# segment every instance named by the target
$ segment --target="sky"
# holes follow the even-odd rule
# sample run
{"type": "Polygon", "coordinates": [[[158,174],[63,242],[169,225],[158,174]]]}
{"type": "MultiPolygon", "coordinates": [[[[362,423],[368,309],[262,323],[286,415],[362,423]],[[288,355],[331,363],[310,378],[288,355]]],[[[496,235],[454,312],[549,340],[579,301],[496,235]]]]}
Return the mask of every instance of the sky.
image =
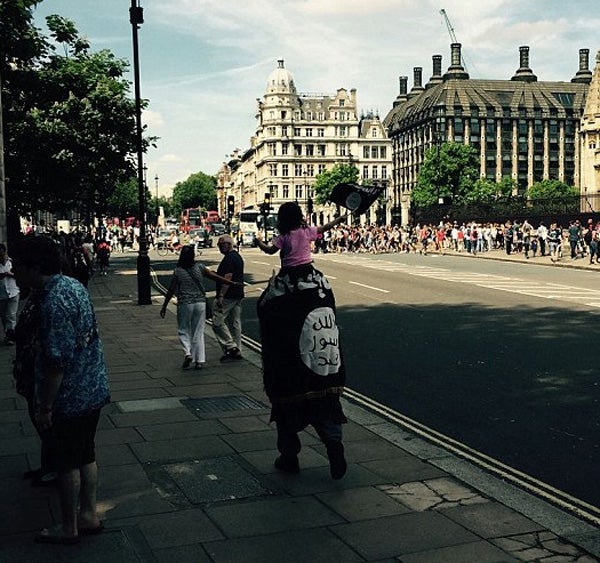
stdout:
{"type": "MultiPolygon", "coordinates": [[[[423,67],[423,84],[432,76],[432,55],[442,55],[442,72],[450,65],[451,34],[440,10],[444,8],[455,37],[462,45],[462,55],[471,78],[510,79],[519,67],[519,46],[528,45],[530,67],[540,80],[570,81],[579,68],[579,48],[589,48],[592,71],[600,44],[600,4],[599,0],[372,0],[137,0],[144,10],[144,22],[138,31],[142,97],[150,101],[142,119],[150,135],[159,137],[158,145],[145,155],[148,183],[153,195],[158,175],[159,196],[170,196],[173,186],[198,171],[215,175],[234,149],[247,149],[256,126],[257,98],[264,96],[268,76],[277,66],[277,60],[283,58],[299,92],[334,94],[338,88],[357,89],[358,112],[374,110],[385,118],[399,90],[399,76],[408,76],[408,89],[413,86],[413,67],[423,67]]],[[[34,13],[36,25],[46,32],[45,17],[56,13],[74,22],[80,34],[89,40],[92,50],[110,49],[118,58],[133,61],[132,31],[129,19],[130,0],[43,0],[34,13]]],[[[126,77],[133,83],[133,71],[126,77]]]]}

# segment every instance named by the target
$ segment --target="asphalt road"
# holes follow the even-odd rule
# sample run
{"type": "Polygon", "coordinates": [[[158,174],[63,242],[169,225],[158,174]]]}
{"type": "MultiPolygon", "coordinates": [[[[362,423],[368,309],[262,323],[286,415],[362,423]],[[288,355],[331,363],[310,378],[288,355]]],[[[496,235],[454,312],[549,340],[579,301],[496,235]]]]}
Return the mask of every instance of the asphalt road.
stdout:
{"type": "MultiPolygon", "coordinates": [[[[600,342],[600,290],[596,290],[599,273],[473,259],[399,254],[395,255],[328,255],[315,257],[316,266],[327,274],[335,290],[342,344],[348,369],[348,387],[436,430],[594,506],[600,507],[600,483],[596,477],[600,461],[598,409],[600,396],[600,378],[597,366],[600,342]]],[[[258,341],[255,302],[273,269],[278,269],[278,257],[263,255],[254,249],[242,251],[249,284],[243,317],[244,333],[258,341]]],[[[217,267],[220,256],[212,249],[201,256],[209,267],[217,267]]]]}

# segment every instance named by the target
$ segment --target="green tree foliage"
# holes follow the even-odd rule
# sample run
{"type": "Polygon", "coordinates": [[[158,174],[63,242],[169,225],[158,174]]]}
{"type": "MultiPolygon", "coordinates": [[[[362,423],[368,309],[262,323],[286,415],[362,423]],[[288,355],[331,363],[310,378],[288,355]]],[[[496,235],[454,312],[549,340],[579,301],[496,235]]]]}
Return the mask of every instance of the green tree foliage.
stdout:
{"type": "Polygon", "coordinates": [[[427,150],[423,164],[420,169],[417,184],[412,193],[412,200],[417,207],[425,207],[436,204],[440,198],[450,198],[454,204],[463,205],[467,200],[468,196],[479,176],[479,165],[477,151],[472,147],[457,143],[445,143],[438,147],[433,147],[427,150]]]}
{"type": "Polygon", "coordinates": [[[173,204],[173,211],[180,214],[183,209],[190,208],[199,207],[210,210],[216,209],[216,188],[217,182],[215,176],[210,176],[202,172],[198,172],[191,175],[185,180],[176,184],[173,190],[172,200],[173,204]]]}
{"type": "Polygon", "coordinates": [[[528,191],[527,193],[529,200],[562,200],[579,196],[579,192],[575,187],[567,185],[566,183],[556,180],[542,180],[544,181],[534,183],[528,191]]]}
{"type": "MultiPolygon", "coordinates": [[[[32,24],[31,11],[37,1],[18,0],[0,3],[0,45],[10,38],[10,52],[3,53],[2,70],[6,86],[3,99],[6,108],[5,137],[8,207],[22,215],[37,210],[56,212],[71,209],[99,212],[108,211],[107,202],[119,183],[136,175],[131,155],[136,153],[135,119],[135,104],[129,96],[130,84],[123,78],[129,63],[118,59],[108,50],[91,53],[89,43],[79,36],[75,24],[59,16],[51,16],[46,19],[52,41],[41,36],[32,24]],[[58,53],[57,44],[61,46],[62,53],[58,53]]],[[[145,139],[144,150],[154,139],[145,139]]]]}
{"type": "Polygon", "coordinates": [[[330,195],[335,186],[341,183],[356,183],[359,176],[359,171],[354,165],[337,163],[331,170],[326,170],[316,176],[316,180],[313,186],[315,197],[315,202],[320,205],[324,205],[329,201],[330,195]]]}

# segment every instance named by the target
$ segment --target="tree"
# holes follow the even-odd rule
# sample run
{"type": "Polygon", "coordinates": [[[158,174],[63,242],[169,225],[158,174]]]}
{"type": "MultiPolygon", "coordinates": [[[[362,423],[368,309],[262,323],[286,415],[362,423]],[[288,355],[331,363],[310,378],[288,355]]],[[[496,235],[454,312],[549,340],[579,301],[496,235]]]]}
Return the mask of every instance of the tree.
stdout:
{"type": "Polygon", "coordinates": [[[440,198],[450,198],[454,204],[461,205],[466,202],[468,195],[471,191],[474,183],[479,178],[479,166],[477,152],[473,147],[457,143],[445,143],[438,147],[433,147],[427,150],[425,157],[418,176],[417,183],[412,193],[412,200],[417,207],[425,207],[436,204],[440,198]]]}
{"type": "Polygon", "coordinates": [[[198,172],[191,175],[185,180],[176,184],[174,188],[172,197],[174,210],[179,213],[184,209],[198,207],[212,210],[216,209],[216,190],[217,182],[215,176],[210,176],[202,172],[198,172]]]}
{"type": "Polygon", "coordinates": [[[356,183],[358,179],[359,173],[358,169],[353,165],[349,164],[337,163],[331,170],[327,170],[317,175],[316,180],[313,186],[315,197],[315,202],[321,206],[329,202],[330,196],[333,189],[340,183],[356,183]]]}
{"type": "MultiPolygon", "coordinates": [[[[137,177],[132,177],[127,180],[117,182],[106,202],[106,214],[109,216],[122,218],[134,216],[138,216],[139,206],[138,184],[137,177]]],[[[151,197],[148,189],[146,189],[145,201],[149,202],[151,197]]],[[[151,210],[152,206],[148,204],[148,209],[151,210]]]]}
{"type": "MultiPolygon", "coordinates": [[[[118,183],[135,175],[133,156],[136,151],[135,118],[135,103],[129,96],[130,84],[123,78],[129,63],[118,59],[108,50],[91,53],[89,43],[79,36],[75,24],[59,16],[49,16],[46,21],[52,38],[62,46],[63,54],[57,54],[55,46],[39,35],[31,23],[31,9],[37,2],[20,0],[15,3],[25,7],[21,15],[25,38],[33,36],[37,49],[29,49],[33,55],[19,67],[9,66],[6,96],[8,102],[16,111],[10,114],[6,128],[9,132],[6,153],[10,180],[7,192],[9,207],[20,214],[27,214],[37,210],[58,212],[76,209],[91,212],[96,205],[103,207],[94,211],[107,211],[106,203],[118,183]]],[[[1,2],[0,7],[0,22],[6,5],[14,3],[1,2]]],[[[144,151],[155,139],[147,137],[144,141],[144,151]]],[[[2,42],[7,30],[0,28],[2,42]]]]}
{"type": "Polygon", "coordinates": [[[574,187],[570,186],[563,182],[556,180],[542,180],[544,181],[534,183],[528,191],[527,193],[529,200],[562,200],[579,196],[579,191],[574,187]]]}

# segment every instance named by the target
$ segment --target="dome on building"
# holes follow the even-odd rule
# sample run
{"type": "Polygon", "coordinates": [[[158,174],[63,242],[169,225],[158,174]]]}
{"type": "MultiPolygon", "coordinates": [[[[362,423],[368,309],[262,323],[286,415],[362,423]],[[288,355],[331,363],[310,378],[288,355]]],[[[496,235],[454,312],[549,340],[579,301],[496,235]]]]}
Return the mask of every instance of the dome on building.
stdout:
{"type": "Polygon", "coordinates": [[[269,76],[267,82],[267,94],[274,93],[295,93],[296,91],[293,75],[284,67],[284,59],[278,59],[278,66],[269,76]]]}

